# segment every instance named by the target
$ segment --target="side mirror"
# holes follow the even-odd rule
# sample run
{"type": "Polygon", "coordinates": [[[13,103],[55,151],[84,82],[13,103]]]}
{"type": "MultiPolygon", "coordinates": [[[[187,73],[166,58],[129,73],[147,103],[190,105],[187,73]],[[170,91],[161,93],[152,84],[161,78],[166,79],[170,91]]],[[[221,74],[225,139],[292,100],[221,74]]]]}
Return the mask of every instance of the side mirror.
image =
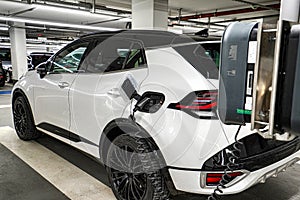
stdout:
{"type": "Polygon", "coordinates": [[[44,78],[46,75],[48,71],[47,70],[47,62],[46,62],[39,64],[36,69],[37,69],[37,73],[40,74],[40,78],[44,78]]]}

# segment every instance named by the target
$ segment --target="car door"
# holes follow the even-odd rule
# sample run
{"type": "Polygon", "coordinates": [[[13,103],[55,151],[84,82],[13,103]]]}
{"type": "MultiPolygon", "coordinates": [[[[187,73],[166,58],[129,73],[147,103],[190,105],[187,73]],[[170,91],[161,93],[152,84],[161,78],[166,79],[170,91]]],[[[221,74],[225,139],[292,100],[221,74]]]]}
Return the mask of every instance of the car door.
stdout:
{"type": "Polygon", "coordinates": [[[35,117],[36,123],[38,127],[58,135],[67,139],[69,138],[70,117],[69,102],[68,94],[74,80],[77,75],[77,70],[79,65],[81,61],[81,58],[87,48],[89,41],[78,41],[73,44],[68,46],[56,54],[47,64],[48,72],[46,76],[37,80],[36,87],[34,88],[35,104],[35,117]]]}
{"type": "Polygon", "coordinates": [[[72,112],[71,117],[71,127],[70,132],[78,134],[79,141],[73,140],[71,143],[75,146],[95,156],[99,156],[99,151],[98,147],[101,133],[107,124],[111,121],[122,116],[125,108],[130,104],[130,100],[123,97],[120,92],[121,83],[129,76],[135,81],[137,85],[141,84],[146,77],[148,73],[145,56],[142,46],[139,42],[116,37],[112,37],[105,39],[102,38],[91,52],[85,59],[82,64],[81,71],[75,81],[70,92],[70,103],[72,112]]]}

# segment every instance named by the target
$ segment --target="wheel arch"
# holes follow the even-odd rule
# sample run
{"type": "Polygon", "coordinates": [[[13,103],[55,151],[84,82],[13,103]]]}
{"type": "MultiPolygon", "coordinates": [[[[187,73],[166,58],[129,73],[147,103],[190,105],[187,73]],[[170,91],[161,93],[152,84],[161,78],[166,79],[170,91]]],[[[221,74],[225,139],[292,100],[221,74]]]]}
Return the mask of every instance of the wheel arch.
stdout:
{"type": "Polygon", "coordinates": [[[24,91],[22,89],[18,88],[14,90],[12,96],[12,105],[14,103],[17,97],[22,96],[23,96],[26,101],[27,104],[30,105],[29,102],[28,98],[24,91]]]}
{"type": "MultiPolygon", "coordinates": [[[[142,133],[142,137],[146,138],[147,140],[153,148],[155,150],[159,150],[159,147],[149,133],[141,126],[137,123],[130,119],[126,118],[119,118],[113,120],[109,123],[107,125],[104,129],[101,136],[99,144],[99,153],[101,161],[105,166],[106,164],[106,159],[108,151],[108,149],[113,140],[120,135],[128,133],[132,135],[136,132],[142,133]]],[[[162,169],[167,186],[172,195],[176,195],[180,193],[181,192],[177,191],[174,185],[164,158],[161,152],[157,151],[158,154],[165,167],[162,169]]]]}
{"type": "Polygon", "coordinates": [[[34,114],[33,114],[31,105],[29,101],[29,98],[28,97],[22,89],[18,88],[17,88],[13,91],[12,98],[12,110],[13,108],[14,103],[17,98],[18,97],[22,96],[24,98],[30,112],[33,118],[34,123],[35,123],[34,116],[34,114]]]}
{"type": "Polygon", "coordinates": [[[120,135],[125,134],[129,134],[133,135],[135,131],[136,132],[139,132],[139,136],[141,136],[147,139],[153,146],[155,150],[159,150],[159,148],[152,137],[150,135],[144,128],[137,123],[130,119],[124,118],[117,118],[108,123],[102,132],[99,144],[99,151],[100,157],[102,162],[105,163],[106,159],[107,152],[110,145],[113,140],[120,135]]]}

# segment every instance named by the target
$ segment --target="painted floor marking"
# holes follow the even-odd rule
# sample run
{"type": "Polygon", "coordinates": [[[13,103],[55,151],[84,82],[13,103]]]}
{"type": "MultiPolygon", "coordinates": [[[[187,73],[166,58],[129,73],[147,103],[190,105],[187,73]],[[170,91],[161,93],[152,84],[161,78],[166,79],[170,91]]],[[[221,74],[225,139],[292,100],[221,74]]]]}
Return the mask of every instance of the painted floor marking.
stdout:
{"type": "Polygon", "coordinates": [[[88,200],[116,200],[110,188],[105,185],[98,180],[93,177],[72,164],[59,156],[45,147],[41,145],[34,141],[25,142],[19,139],[16,134],[13,128],[7,126],[5,127],[0,127],[0,143],[2,144],[25,162],[68,197],[73,200],[79,200],[83,199],[88,200]]]}
{"type": "Polygon", "coordinates": [[[11,93],[11,91],[0,91],[0,95],[12,94],[11,93]]]}
{"type": "Polygon", "coordinates": [[[7,108],[11,108],[12,107],[11,103],[10,105],[0,105],[0,109],[7,108]]]}

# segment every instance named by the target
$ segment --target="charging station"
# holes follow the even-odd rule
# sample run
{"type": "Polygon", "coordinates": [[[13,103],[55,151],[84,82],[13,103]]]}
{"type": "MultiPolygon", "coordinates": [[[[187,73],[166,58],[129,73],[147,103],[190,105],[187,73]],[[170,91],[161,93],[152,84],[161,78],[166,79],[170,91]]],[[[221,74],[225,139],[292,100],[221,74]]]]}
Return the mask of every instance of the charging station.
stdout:
{"type": "Polygon", "coordinates": [[[220,72],[219,98],[218,102],[219,116],[223,123],[228,124],[237,124],[241,125],[250,122],[252,106],[253,82],[254,66],[256,61],[257,39],[257,31],[258,23],[254,22],[246,23],[236,22],[229,25],[224,34],[222,42],[220,72]]]}

